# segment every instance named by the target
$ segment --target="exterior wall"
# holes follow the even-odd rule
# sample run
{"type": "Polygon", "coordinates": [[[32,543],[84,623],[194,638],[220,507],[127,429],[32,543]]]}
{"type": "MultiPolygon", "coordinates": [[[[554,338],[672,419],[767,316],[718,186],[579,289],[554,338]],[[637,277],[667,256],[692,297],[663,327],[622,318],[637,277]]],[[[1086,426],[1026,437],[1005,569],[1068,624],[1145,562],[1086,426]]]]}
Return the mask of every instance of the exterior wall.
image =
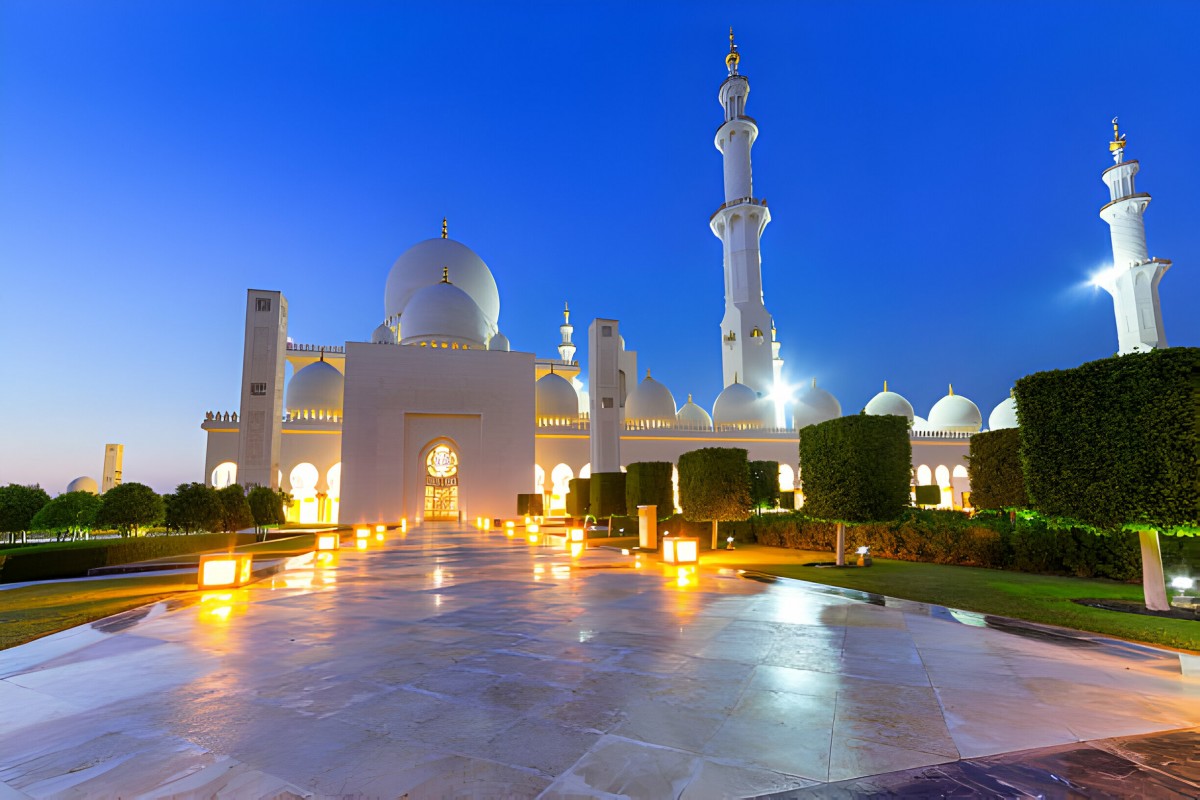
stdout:
{"type": "MultiPolygon", "coordinates": [[[[237,463],[239,446],[239,423],[233,422],[221,422],[215,423],[207,421],[201,426],[207,432],[207,442],[203,482],[207,485],[212,486],[212,473],[218,465],[227,462],[237,463]]],[[[237,478],[239,483],[242,479],[240,469],[237,478]]]]}
{"type": "Polygon", "coordinates": [[[929,468],[934,477],[933,482],[941,484],[936,480],[937,468],[945,465],[951,476],[948,492],[943,484],[943,506],[962,508],[963,504],[962,493],[970,491],[969,479],[965,477],[954,477],[955,467],[967,467],[966,457],[969,452],[969,438],[942,440],[912,439],[914,479],[916,483],[916,470],[923,465],[929,468]]]}
{"type": "MultiPolygon", "coordinates": [[[[596,318],[589,327],[589,377],[590,459],[595,473],[616,471],[621,463],[620,442],[620,426],[622,417],[619,354],[619,326],[616,320],[596,318]]],[[[638,380],[635,373],[631,380],[638,380]]]]}
{"type": "Polygon", "coordinates": [[[123,444],[105,444],[105,453],[100,491],[104,493],[122,483],[123,457],[123,444]]]}
{"type": "Polygon", "coordinates": [[[459,457],[459,511],[461,516],[511,517],[518,493],[529,493],[534,471],[534,356],[526,353],[473,350],[456,350],[349,343],[346,349],[346,378],[342,446],[342,485],[341,520],[348,524],[422,518],[424,512],[425,456],[435,444],[448,443],[459,457]]]}

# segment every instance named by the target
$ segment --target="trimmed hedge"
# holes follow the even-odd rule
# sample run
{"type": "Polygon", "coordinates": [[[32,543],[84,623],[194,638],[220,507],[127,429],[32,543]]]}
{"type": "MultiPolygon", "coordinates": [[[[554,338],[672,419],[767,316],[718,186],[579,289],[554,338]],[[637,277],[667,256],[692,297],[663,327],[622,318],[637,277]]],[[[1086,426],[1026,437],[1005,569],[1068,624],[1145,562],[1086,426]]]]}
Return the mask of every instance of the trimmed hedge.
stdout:
{"type": "Polygon", "coordinates": [[[517,509],[516,514],[519,516],[544,516],[544,497],[541,493],[517,494],[517,509]]]}
{"type": "Polygon", "coordinates": [[[254,542],[256,537],[251,534],[220,534],[174,535],[42,545],[0,552],[0,583],[7,583],[87,576],[88,569],[233,547],[254,542]]]}
{"type": "Polygon", "coordinates": [[[1018,427],[978,433],[971,437],[968,457],[968,472],[971,488],[971,504],[978,509],[992,509],[1025,508],[1028,504],[1020,458],[1020,432],[1018,427]]]}
{"type": "MultiPolygon", "coordinates": [[[[955,511],[909,509],[895,521],[864,523],[847,528],[847,547],[868,546],[875,557],[1093,578],[1104,578],[1133,583],[1141,582],[1141,557],[1136,533],[1120,532],[1100,536],[1081,528],[1055,529],[1037,517],[1018,517],[1013,527],[1007,516],[980,514],[972,518],[955,511]]],[[[798,513],[755,516],[751,519],[749,536],[760,544],[818,551],[834,551],[837,525],[798,513]]],[[[1166,536],[1162,538],[1163,561],[1171,572],[1191,572],[1200,566],[1200,540],[1166,536]]]]}
{"type": "Polygon", "coordinates": [[[1174,348],[1125,355],[1084,364],[1074,369],[1036,373],[1017,380],[1014,391],[1020,413],[1021,461],[1031,508],[1047,516],[1074,520],[1100,530],[1136,525],[1194,535],[1200,531],[1200,348],[1174,348]]]}
{"type": "Polygon", "coordinates": [[[902,417],[859,414],[835,419],[802,428],[799,433],[800,464],[806,512],[813,517],[854,523],[896,518],[909,504],[912,458],[907,419],[902,417]]]}
{"type": "Polygon", "coordinates": [[[577,478],[568,480],[568,494],[566,498],[566,511],[571,517],[582,518],[590,514],[590,478],[577,478]]]}
{"type": "Polygon", "coordinates": [[[749,463],[746,449],[713,447],[684,452],[679,458],[679,475],[680,502],[685,519],[696,522],[742,520],[748,518],[751,508],[749,463]]]}
{"type": "Polygon", "coordinates": [[[626,495],[625,506],[627,514],[635,514],[639,505],[656,505],[658,519],[666,519],[674,514],[674,487],[672,481],[673,464],[669,462],[636,462],[628,465],[625,486],[626,495]]]}
{"type": "Polygon", "coordinates": [[[626,512],[626,473],[618,472],[609,472],[605,473],[592,473],[590,480],[590,514],[598,518],[604,517],[623,516],[626,512]]]}

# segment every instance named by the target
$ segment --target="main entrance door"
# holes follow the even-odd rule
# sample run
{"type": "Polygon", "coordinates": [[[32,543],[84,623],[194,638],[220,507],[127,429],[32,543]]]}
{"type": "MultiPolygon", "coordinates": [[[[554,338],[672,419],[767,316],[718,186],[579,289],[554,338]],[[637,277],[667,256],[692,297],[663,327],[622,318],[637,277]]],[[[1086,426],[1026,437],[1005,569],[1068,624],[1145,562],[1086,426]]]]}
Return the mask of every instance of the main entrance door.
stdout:
{"type": "Polygon", "coordinates": [[[444,443],[431,449],[426,458],[426,475],[424,516],[427,521],[458,520],[458,457],[455,451],[444,443]]]}

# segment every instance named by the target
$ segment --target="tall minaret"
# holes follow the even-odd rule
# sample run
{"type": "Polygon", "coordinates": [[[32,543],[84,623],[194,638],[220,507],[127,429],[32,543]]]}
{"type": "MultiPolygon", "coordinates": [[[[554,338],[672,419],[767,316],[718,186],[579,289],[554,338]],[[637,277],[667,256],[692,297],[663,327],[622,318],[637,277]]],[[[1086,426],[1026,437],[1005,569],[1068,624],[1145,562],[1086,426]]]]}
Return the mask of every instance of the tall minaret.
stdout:
{"type": "Polygon", "coordinates": [[[568,363],[573,363],[574,356],[577,348],[572,341],[574,326],[569,323],[569,305],[564,302],[564,322],[560,327],[560,333],[562,337],[562,342],[557,348],[562,361],[568,363]]]}
{"type": "Polygon", "coordinates": [[[1114,136],[1109,145],[1115,164],[1101,174],[1110,191],[1110,202],[1101,208],[1099,215],[1109,224],[1114,258],[1112,268],[1094,279],[1094,283],[1107,291],[1113,298],[1118,337],[1118,350],[1120,354],[1145,351],[1167,346],[1162,319],[1158,288],[1161,279],[1172,261],[1149,257],[1146,243],[1143,215],[1151,199],[1149,194],[1135,192],[1134,177],[1139,169],[1139,161],[1124,161],[1125,136],[1118,131],[1117,117],[1112,120],[1114,136]]]}
{"type": "Polygon", "coordinates": [[[730,50],[725,60],[729,74],[719,90],[719,101],[724,111],[725,121],[716,132],[714,144],[723,156],[725,201],[710,218],[710,228],[723,244],[725,311],[721,325],[723,378],[725,387],[739,380],[762,397],[771,395],[775,385],[773,361],[779,356],[772,332],[773,322],[763,303],[759,239],[771,217],[765,202],[752,196],[751,149],[758,134],[758,127],[753,119],[744,114],[749,88],[748,80],[738,72],[740,56],[730,29],[730,50]]]}

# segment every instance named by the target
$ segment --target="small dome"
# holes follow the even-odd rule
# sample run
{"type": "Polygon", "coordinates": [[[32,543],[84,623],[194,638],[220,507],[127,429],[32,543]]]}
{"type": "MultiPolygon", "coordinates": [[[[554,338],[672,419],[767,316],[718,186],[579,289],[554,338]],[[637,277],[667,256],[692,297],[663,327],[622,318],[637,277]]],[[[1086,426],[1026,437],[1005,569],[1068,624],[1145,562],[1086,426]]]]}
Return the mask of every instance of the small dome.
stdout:
{"type": "Polygon", "coordinates": [[[676,415],[677,424],[685,428],[711,430],[713,426],[712,418],[705,409],[694,403],[690,393],[687,402],[680,408],[676,415]]]}
{"type": "Polygon", "coordinates": [[[510,352],[511,346],[509,340],[504,334],[498,331],[491,338],[488,343],[488,349],[494,351],[510,352]]]}
{"type": "Polygon", "coordinates": [[[988,430],[997,430],[1018,427],[1015,397],[1009,396],[994,408],[988,417],[988,430]]]}
{"type": "Polygon", "coordinates": [[[915,416],[914,410],[910,402],[900,394],[889,391],[885,380],[883,391],[875,395],[867,404],[864,409],[865,413],[871,415],[893,415],[906,417],[911,424],[914,420],[915,416]]]}
{"type": "Polygon", "coordinates": [[[912,426],[912,430],[930,430],[930,425],[926,419],[918,415],[914,415],[912,426]]]}
{"type": "Polygon", "coordinates": [[[716,400],[712,415],[715,427],[727,426],[739,428],[754,428],[771,427],[774,419],[773,412],[766,402],[760,399],[752,389],[744,384],[735,382],[724,389],[716,400]]]}
{"type": "Polygon", "coordinates": [[[432,344],[439,345],[443,344],[464,346],[485,349],[485,343],[489,337],[488,324],[483,312],[468,293],[449,281],[443,281],[422,288],[412,295],[401,316],[401,345],[432,344]]]}
{"type": "MultiPolygon", "coordinates": [[[[386,284],[384,318],[390,320],[405,313],[411,299],[423,288],[439,283],[443,276],[443,268],[449,268],[451,279],[460,289],[466,292],[482,311],[489,327],[489,333],[493,331],[499,318],[500,306],[498,289],[494,278],[484,261],[465,244],[446,238],[433,238],[418,243],[407,250],[396,260],[389,273],[386,284]]],[[[402,318],[401,323],[401,335],[407,337],[402,318]]]]}
{"type": "Polygon", "coordinates": [[[982,426],[982,415],[978,408],[972,401],[960,395],[955,395],[951,385],[948,395],[939,400],[932,408],[928,417],[928,424],[930,428],[938,430],[966,432],[978,432],[982,426]]]}
{"type": "Polygon", "coordinates": [[[538,421],[559,422],[575,422],[579,417],[579,407],[578,396],[570,381],[558,374],[551,372],[539,379],[535,385],[535,414],[538,421]]]}
{"type": "Polygon", "coordinates": [[[73,492],[82,491],[97,495],[99,494],[99,487],[96,480],[87,476],[82,476],[76,478],[69,483],[66,488],[66,492],[73,492]]]}
{"type": "Polygon", "coordinates": [[[645,423],[655,426],[672,426],[676,419],[676,406],[672,395],[666,386],[652,378],[648,369],[645,379],[626,398],[625,414],[626,420],[632,422],[645,423]]]}
{"type": "Polygon", "coordinates": [[[394,331],[385,324],[381,324],[373,331],[371,339],[372,343],[389,344],[396,344],[396,339],[394,331]]]}
{"type": "Polygon", "coordinates": [[[344,377],[337,368],[324,361],[322,355],[322,360],[309,364],[295,373],[287,386],[285,406],[288,413],[318,412],[339,417],[343,414],[344,377]]]}
{"type": "Polygon", "coordinates": [[[820,423],[842,416],[842,411],[839,401],[829,392],[818,387],[814,378],[811,386],[802,391],[795,399],[793,411],[793,427],[797,430],[806,426],[820,423]]]}

